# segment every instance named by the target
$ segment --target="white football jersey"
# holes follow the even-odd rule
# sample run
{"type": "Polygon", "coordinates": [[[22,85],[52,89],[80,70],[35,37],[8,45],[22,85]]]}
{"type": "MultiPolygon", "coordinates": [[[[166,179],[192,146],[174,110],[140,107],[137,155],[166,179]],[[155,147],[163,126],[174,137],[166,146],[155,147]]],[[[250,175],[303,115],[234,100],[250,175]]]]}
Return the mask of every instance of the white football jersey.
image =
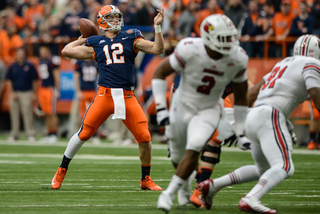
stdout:
{"type": "Polygon", "coordinates": [[[279,62],[273,67],[272,71],[265,75],[263,78],[265,80],[265,84],[261,87],[256,101],[255,102],[254,106],[265,104],[269,105],[282,112],[288,118],[292,112],[299,104],[307,99],[309,95],[307,90],[314,87],[320,87],[320,61],[312,57],[300,56],[295,56],[293,57],[288,57],[279,62]]]}
{"type": "Polygon", "coordinates": [[[243,82],[247,80],[247,74],[246,70],[248,59],[246,52],[240,47],[237,47],[235,52],[231,55],[225,56],[218,60],[214,60],[208,56],[201,38],[185,38],[179,42],[175,49],[174,53],[170,55],[169,60],[171,67],[176,70],[181,72],[181,77],[178,92],[180,101],[192,106],[199,110],[207,108],[211,108],[217,104],[225,89],[226,85],[232,81],[239,83],[243,82]]]}

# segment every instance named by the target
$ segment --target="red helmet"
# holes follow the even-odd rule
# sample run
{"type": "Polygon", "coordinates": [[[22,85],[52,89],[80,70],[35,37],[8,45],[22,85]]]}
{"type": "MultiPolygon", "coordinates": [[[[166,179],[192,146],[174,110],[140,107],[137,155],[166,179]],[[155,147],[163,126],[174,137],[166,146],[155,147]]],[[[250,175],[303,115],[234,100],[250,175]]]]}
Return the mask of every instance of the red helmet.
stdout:
{"type": "Polygon", "coordinates": [[[100,29],[105,31],[106,30],[120,31],[122,27],[123,25],[124,27],[123,15],[121,11],[116,6],[112,5],[107,5],[103,7],[102,7],[98,13],[97,16],[97,22],[100,29]],[[109,16],[114,16],[117,15],[120,17],[116,18],[109,18],[109,16]],[[109,22],[114,21],[115,23],[113,25],[109,22]]]}

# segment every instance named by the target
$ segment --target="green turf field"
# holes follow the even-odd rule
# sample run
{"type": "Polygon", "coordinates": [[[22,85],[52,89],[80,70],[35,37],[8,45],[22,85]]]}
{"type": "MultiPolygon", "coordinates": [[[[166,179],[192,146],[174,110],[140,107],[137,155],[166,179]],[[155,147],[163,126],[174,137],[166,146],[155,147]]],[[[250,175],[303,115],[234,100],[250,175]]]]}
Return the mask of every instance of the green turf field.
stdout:
{"type": "MultiPolygon", "coordinates": [[[[0,139],[0,161],[1,165],[0,190],[0,213],[70,213],[74,214],[87,213],[134,214],[143,214],[164,213],[156,208],[156,203],[160,192],[146,191],[140,189],[139,180],[141,176],[137,145],[127,146],[114,146],[109,142],[105,142],[100,146],[94,146],[88,142],[81,149],[69,166],[69,171],[60,190],[51,190],[50,185],[51,180],[60,162],[67,143],[62,141],[53,145],[22,142],[9,144],[0,139]]],[[[304,148],[295,148],[293,157],[296,171],[293,177],[283,182],[274,189],[262,199],[262,204],[278,210],[280,214],[320,213],[320,151],[308,151],[304,148]]],[[[214,204],[211,210],[207,211],[202,208],[197,209],[190,205],[179,207],[176,200],[170,213],[181,214],[204,213],[213,213],[224,214],[239,213],[237,206],[240,198],[250,190],[255,183],[249,183],[225,188],[218,193],[214,200],[214,204]]],[[[162,187],[166,188],[174,171],[170,161],[166,156],[167,152],[166,145],[154,144],[153,149],[153,157],[151,175],[154,181],[162,187]]],[[[221,156],[221,162],[214,171],[213,177],[217,177],[230,172],[240,166],[253,163],[249,152],[244,152],[234,148],[223,147],[223,152],[221,156]]]]}

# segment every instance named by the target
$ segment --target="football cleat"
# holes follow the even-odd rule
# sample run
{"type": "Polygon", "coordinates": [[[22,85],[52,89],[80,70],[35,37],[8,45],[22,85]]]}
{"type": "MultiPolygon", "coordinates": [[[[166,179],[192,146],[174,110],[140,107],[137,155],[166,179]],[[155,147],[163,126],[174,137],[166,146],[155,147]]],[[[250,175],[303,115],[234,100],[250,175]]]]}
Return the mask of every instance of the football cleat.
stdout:
{"type": "Polygon", "coordinates": [[[194,180],[197,173],[195,170],[194,170],[183,185],[181,187],[178,191],[178,202],[180,206],[184,206],[190,202],[191,191],[193,180],[194,180]]]}
{"type": "Polygon", "coordinates": [[[274,210],[262,205],[260,201],[254,198],[250,198],[242,197],[240,201],[238,206],[240,210],[240,211],[244,211],[248,213],[263,213],[276,214],[277,212],[278,211],[274,210]]]}
{"type": "Polygon", "coordinates": [[[307,149],[310,150],[314,150],[314,149],[316,146],[316,142],[312,140],[310,141],[309,142],[307,146],[307,149]]]}
{"type": "Polygon", "coordinates": [[[202,182],[198,185],[198,188],[200,192],[200,199],[202,203],[206,210],[210,210],[212,205],[213,199],[213,198],[220,189],[214,187],[213,181],[212,179],[208,179],[202,182]]]}
{"type": "Polygon", "coordinates": [[[170,211],[173,203],[174,197],[170,197],[169,193],[168,193],[165,191],[163,191],[160,195],[157,202],[157,209],[160,209],[167,213],[170,211]]]}
{"type": "Polygon", "coordinates": [[[140,186],[142,190],[146,190],[147,189],[153,191],[161,191],[162,189],[161,187],[154,183],[149,175],[146,175],[144,181],[141,177],[140,182],[140,186]]]}
{"type": "Polygon", "coordinates": [[[199,187],[196,187],[193,192],[193,193],[190,198],[190,202],[197,208],[201,207],[202,205],[200,198],[200,192],[198,188],[199,187]]]}
{"type": "Polygon", "coordinates": [[[180,206],[184,206],[188,204],[189,202],[190,194],[191,193],[183,189],[179,189],[178,192],[178,203],[180,206]]]}
{"type": "Polygon", "coordinates": [[[57,171],[52,180],[51,185],[52,189],[58,189],[60,188],[63,181],[67,172],[67,170],[65,168],[59,167],[57,171]]]}

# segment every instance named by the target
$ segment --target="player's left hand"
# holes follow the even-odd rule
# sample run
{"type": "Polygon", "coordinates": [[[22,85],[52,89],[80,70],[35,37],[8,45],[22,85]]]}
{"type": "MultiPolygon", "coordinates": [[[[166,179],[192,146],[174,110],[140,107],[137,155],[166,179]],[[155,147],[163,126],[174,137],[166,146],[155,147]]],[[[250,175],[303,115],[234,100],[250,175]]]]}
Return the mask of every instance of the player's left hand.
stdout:
{"type": "Polygon", "coordinates": [[[163,109],[159,111],[157,111],[157,122],[159,126],[162,126],[169,125],[169,111],[167,109],[163,109]]]}
{"type": "Polygon", "coordinates": [[[237,143],[237,138],[235,134],[230,137],[224,140],[223,141],[221,145],[225,145],[228,144],[228,147],[231,147],[234,143],[236,147],[237,143]]]}
{"type": "Polygon", "coordinates": [[[161,11],[158,9],[157,8],[158,13],[156,17],[154,19],[154,23],[155,25],[159,25],[163,22],[164,16],[164,9],[161,10],[161,11]]]}
{"type": "Polygon", "coordinates": [[[299,141],[297,137],[296,136],[295,132],[291,131],[289,131],[289,132],[291,136],[292,141],[294,145],[299,144],[299,141]]]}
{"type": "Polygon", "coordinates": [[[252,148],[250,148],[251,146],[251,142],[246,136],[242,135],[238,136],[237,137],[237,141],[240,149],[244,150],[248,150],[252,148]]]}

